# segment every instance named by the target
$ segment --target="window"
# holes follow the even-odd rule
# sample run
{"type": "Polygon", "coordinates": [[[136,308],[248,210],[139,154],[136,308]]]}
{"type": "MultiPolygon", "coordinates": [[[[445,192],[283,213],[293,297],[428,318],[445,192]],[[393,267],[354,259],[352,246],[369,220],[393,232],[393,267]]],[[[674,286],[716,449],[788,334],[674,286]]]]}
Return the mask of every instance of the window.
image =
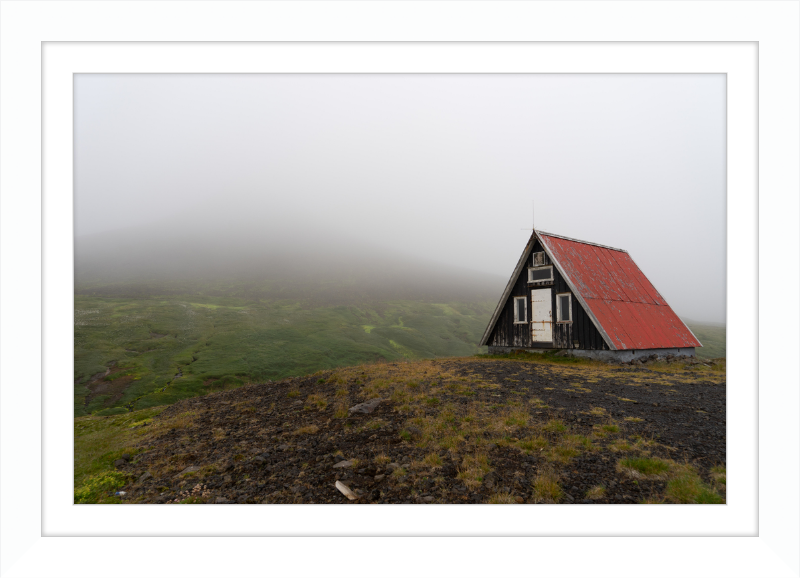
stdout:
{"type": "Polygon", "coordinates": [[[534,267],[538,266],[542,266],[546,264],[545,256],[545,252],[534,252],[533,255],[533,265],[534,267]]]}
{"type": "Polygon", "coordinates": [[[538,282],[545,282],[553,280],[553,270],[552,266],[543,267],[529,268],[528,271],[529,283],[538,282]]]}
{"type": "Polygon", "coordinates": [[[514,297],[514,324],[527,323],[527,300],[525,296],[521,297],[514,297]]]}
{"type": "Polygon", "coordinates": [[[557,307],[557,321],[560,322],[567,323],[572,321],[571,308],[571,294],[566,293],[556,295],[557,307]]]}

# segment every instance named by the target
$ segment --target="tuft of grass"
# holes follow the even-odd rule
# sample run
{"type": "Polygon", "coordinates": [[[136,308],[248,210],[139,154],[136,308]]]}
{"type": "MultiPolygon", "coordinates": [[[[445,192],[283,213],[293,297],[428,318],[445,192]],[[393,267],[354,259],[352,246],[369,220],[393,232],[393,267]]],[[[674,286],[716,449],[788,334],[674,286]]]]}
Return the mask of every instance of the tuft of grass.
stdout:
{"type": "Polygon", "coordinates": [[[519,447],[523,452],[528,453],[537,452],[542,450],[546,448],[548,444],[547,440],[541,436],[537,436],[528,439],[524,439],[517,442],[517,447],[519,447]]]}
{"type": "Polygon", "coordinates": [[[390,463],[392,459],[387,456],[387,455],[382,453],[377,456],[373,459],[374,463],[381,465],[390,463]]]}
{"type": "Polygon", "coordinates": [[[689,503],[696,504],[724,504],[726,500],[713,489],[703,482],[699,475],[689,466],[684,466],[681,472],[669,481],[666,488],[665,493],[666,498],[674,503],[685,504],[689,503]]]}
{"type": "Polygon", "coordinates": [[[626,417],[625,416],[624,421],[635,423],[639,423],[644,421],[644,419],[636,417],[626,417]]]}
{"type": "Polygon", "coordinates": [[[423,459],[422,463],[432,468],[440,468],[443,462],[441,458],[438,454],[434,453],[430,453],[423,459]]]}
{"type": "Polygon", "coordinates": [[[482,453],[468,454],[464,456],[458,473],[457,478],[463,481],[466,486],[471,489],[475,489],[481,485],[484,477],[491,471],[487,454],[482,453]]]}
{"type": "Polygon", "coordinates": [[[615,433],[619,432],[619,426],[615,424],[611,423],[612,424],[604,424],[601,428],[602,431],[608,433],[615,433]]]}
{"type": "Polygon", "coordinates": [[[625,438],[621,438],[616,440],[612,443],[607,446],[614,452],[629,452],[634,448],[625,438]]]}
{"type": "Polygon", "coordinates": [[[324,410],[328,404],[327,399],[323,396],[319,394],[311,394],[306,398],[305,406],[310,407],[316,407],[320,411],[324,410]]]}
{"type": "Polygon", "coordinates": [[[504,419],[504,424],[508,427],[523,427],[527,426],[529,418],[529,414],[523,410],[517,410],[509,413],[504,419]]]}
{"type": "Polygon", "coordinates": [[[492,504],[513,504],[517,503],[516,499],[512,494],[508,493],[495,493],[488,499],[487,503],[492,504]]]}
{"type": "Polygon", "coordinates": [[[438,440],[438,444],[441,449],[453,450],[457,449],[460,443],[464,441],[464,438],[459,435],[449,435],[451,436],[446,436],[438,440]]]}
{"type": "Polygon", "coordinates": [[[296,389],[292,389],[294,390],[290,390],[287,394],[287,397],[292,398],[298,397],[300,395],[300,391],[296,389]]]}
{"type": "Polygon", "coordinates": [[[594,407],[588,412],[591,414],[597,416],[603,416],[606,414],[606,410],[604,408],[600,407],[594,407]]]}
{"type": "Polygon", "coordinates": [[[655,478],[663,478],[671,471],[671,464],[664,460],[658,458],[646,457],[630,457],[619,460],[617,469],[633,477],[638,478],[646,477],[655,478]]]}
{"type": "Polygon", "coordinates": [[[591,440],[586,436],[577,434],[564,436],[564,442],[582,450],[590,450],[594,449],[591,440]]]}
{"type": "Polygon", "coordinates": [[[578,456],[580,452],[576,447],[570,444],[562,444],[552,447],[547,457],[552,461],[562,463],[567,463],[574,457],[578,456]]]}
{"type": "Polygon", "coordinates": [[[334,413],[334,417],[338,419],[342,419],[347,418],[349,414],[347,404],[339,404],[336,408],[334,413]]]}
{"type": "Polygon", "coordinates": [[[535,503],[557,503],[563,495],[563,491],[560,486],[558,477],[556,473],[550,470],[545,470],[538,474],[533,481],[533,495],[535,503]]]}
{"type": "Polygon", "coordinates": [[[606,494],[606,489],[604,485],[596,485],[589,489],[586,495],[586,499],[595,499],[593,500],[602,499],[606,494]]]}
{"type": "Polygon", "coordinates": [[[336,397],[346,397],[348,394],[348,390],[345,388],[340,388],[336,390],[336,397]]]}
{"type": "Polygon", "coordinates": [[[319,427],[314,424],[299,428],[294,431],[294,435],[299,435],[314,434],[319,431],[319,427]]]}
{"type": "Polygon", "coordinates": [[[567,428],[563,421],[556,419],[551,419],[541,428],[545,431],[552,433],[560,433],[566,431],[567,428]]]}

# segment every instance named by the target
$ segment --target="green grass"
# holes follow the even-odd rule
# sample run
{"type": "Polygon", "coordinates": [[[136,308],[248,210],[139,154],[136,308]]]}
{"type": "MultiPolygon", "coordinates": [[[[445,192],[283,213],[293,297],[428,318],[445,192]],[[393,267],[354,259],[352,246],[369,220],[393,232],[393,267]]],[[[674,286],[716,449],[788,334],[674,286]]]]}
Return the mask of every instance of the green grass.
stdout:
{"type": "Polygon", "coordinates": [[[670,469],[670,464],[658,458],[634,457],[629,457],[619,461],[620,467],[627,470],[637,472],[645,476],[656,476],[666,474],[670,469]]]}
{"type": "Polygon", "coordinates": [[[704,346],[696,349],[696,354],[698,358],[711,359],[715,358],[726,357],[726,326],[704,324],[688,320],[684,320],[685,323],[703,345],[704,346]]]}
{"type": "Polygon", "coordinates": [[[130,453],[133,461],[138,450],[135,446],[137,435],[147,430],[148,424],[165,408],[151,408],[118,416],[101,417],[97,416],[88,416],[74,419],[74,482],[76,503],[91,503],[120,501],[110,496],[116,488],[123,486],[127,481],[123,475],[116,471],[112,463],[126,453],[130,453]]]}
{"type": "Polygon", "coordinates": [[[395,301],[344,306],[304,305],[299,302],[248,299],[204,294],[127,298],[75,294],[74,415],[110,415],[170,404],[180,399],[237,387],[249,382],[261,382],[376,361],[472,355],[485,350],[477,345],[495,303],[428,303],[417,301],[395,301]],[[103,372],[112,367],[112,374],[92,385],[89,378],[103,372]],[[92,391],[100,384],[106,391],[92,391]]]}
{"type": "Polygon", "coordinates": [[[678,475],[669,481],[666,488],[666,497],[672,502],[684,504],[690,503],[699,504],[720,504],[725,503],[724,498],[713,489],[703,482],[699,476],[689,467],[684,472],[678,475]]]}

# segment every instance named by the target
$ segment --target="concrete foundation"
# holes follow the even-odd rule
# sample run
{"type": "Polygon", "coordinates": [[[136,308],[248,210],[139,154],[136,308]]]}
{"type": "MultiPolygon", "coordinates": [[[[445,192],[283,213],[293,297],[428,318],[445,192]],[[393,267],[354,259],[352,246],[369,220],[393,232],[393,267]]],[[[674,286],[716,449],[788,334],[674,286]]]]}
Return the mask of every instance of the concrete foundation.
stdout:
{"type": "MultiPolygon", "coordinates": [[[[607,361],[628,362],[637,359],[644,359],[654,355],[659,358],[664,358],[668,356],[679,357],[695,357],[695,348],[669,348],[626,350],[611,351],[607,350],[592,350],[570,349],[560,350],[561,355],[581,357],[607,361]]],[[[496,346],[489,346],[488,350],[489,354],[507,353],[520,350],[533,353],[543,353],[557,351],[553,349],[525,348],[496,346]]]]}

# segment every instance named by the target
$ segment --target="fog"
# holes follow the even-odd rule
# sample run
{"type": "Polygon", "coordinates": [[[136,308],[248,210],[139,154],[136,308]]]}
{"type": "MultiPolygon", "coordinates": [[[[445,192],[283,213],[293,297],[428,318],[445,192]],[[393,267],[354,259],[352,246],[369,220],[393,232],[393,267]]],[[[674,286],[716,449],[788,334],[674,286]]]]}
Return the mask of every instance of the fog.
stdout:
{"type": "Polygon", "coordinates": [[[533,217],[537,229],[626,249],[679,315],[701,321],[724,322],[726,297],[725,75],[167,75],[79,74],[74,76],[76,282],[93,284],[103,277],[148,291],[160,279],[216,279],[245,274],[255,279],[285,279],[285,296],[324,279],[357,279],[352,295],[362,297],[373,287],[395,288],[396,295],[437,299],[449,291],[462,296],[499,295],[530,235],[533,217]]]}

